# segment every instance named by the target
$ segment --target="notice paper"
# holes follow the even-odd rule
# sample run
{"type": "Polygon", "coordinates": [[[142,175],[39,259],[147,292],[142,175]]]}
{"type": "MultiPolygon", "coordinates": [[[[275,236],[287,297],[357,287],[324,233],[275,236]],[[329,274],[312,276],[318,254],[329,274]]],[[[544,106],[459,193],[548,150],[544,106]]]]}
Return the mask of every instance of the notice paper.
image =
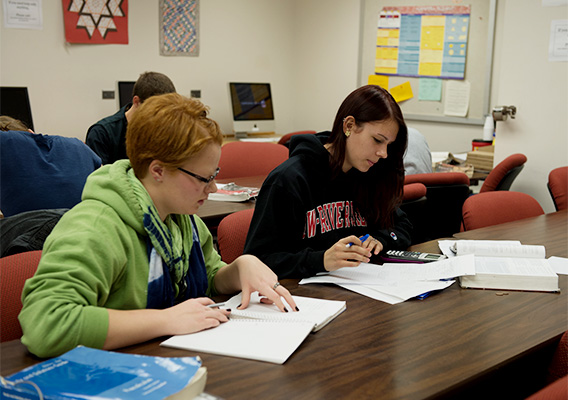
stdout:
{"type": "Polygon", "coordinates": [[[470,98],[470,82],[466,81],[448,81],[446,83],[444,97],[444,114],[449,116],[466,117],[468,111],[470,98]]]}

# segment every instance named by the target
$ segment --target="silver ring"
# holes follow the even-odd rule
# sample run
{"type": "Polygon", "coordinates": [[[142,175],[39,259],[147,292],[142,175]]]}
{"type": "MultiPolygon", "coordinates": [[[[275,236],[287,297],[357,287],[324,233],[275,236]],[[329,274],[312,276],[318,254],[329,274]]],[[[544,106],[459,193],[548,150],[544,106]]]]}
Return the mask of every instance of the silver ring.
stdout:
{"type": "Polygon", "coordinates": [[[273,285],[273,290],[276,290],[277,287],[281,285],[279,284],[281,283],[277,282],[273,285]]]}

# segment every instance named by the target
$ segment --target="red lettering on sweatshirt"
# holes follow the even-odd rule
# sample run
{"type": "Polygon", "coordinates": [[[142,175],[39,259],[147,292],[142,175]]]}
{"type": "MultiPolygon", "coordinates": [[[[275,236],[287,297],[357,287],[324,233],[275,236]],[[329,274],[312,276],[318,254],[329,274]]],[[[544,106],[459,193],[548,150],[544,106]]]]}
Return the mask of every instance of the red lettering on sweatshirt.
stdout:
{"type": "Polygon", "coordinates": [[[319,226],[319,234],[323,234],[334,230],[354,227],[357,226],[367,226],[366,220],[353,205],[352,201],[336,201],[338,202],[326,203],[318,206],[313,209],[306,212],[306,223],[303,238],[312,238],[318,234],[318,224],[319,226]]]}

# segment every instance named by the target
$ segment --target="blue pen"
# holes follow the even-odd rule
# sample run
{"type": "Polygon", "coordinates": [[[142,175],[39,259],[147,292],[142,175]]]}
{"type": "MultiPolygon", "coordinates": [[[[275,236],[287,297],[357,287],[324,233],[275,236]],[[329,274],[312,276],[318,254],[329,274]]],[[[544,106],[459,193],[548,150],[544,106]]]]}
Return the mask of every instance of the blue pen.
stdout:
{"type": "MultiPolygon", "coordinates": [[[[366,234],[362,236],[358,239],[360,239],[362,243],[363,242],[368,239],[369,235],[370,234],[366,234]]],[[[351,247],[354,243],[351,242],[346,245],[347,248],[351,247]]]]}

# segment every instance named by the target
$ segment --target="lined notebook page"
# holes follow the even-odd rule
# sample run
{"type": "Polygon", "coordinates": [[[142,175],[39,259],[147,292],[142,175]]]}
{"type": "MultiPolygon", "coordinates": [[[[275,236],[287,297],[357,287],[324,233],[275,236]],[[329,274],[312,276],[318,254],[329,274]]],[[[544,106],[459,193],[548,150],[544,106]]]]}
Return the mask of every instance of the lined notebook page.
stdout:
{"type": "Polygon", "coordinates": [[[298,296],[292,296],[300,311],[295,311],[282,297],[282,300],[289,312],[285,313],[281,312],[276,305],[260,303],[260,297],[257,291],[252,293],[250,302],[247,308],[243,310],[237,310],[237,308],[242,302],[242,292],[227,301],[225,307],[231,309],[231,319],[244,318],[278,321],[308,321],[312,323],[314,332],[322,328],[338,315],[346,309],[346,305],[345,301],[330,300],[298,296]]]}
{"type": "Polygon", "coordinates": [[[297,322],[273,321],[250,319],[231,319],[214,328],[187,335],[176,335],[160,344],[163,346],[227,356],[263,361],[282,365],[300,345],[313,329],[313,322],[297,322]]]}

